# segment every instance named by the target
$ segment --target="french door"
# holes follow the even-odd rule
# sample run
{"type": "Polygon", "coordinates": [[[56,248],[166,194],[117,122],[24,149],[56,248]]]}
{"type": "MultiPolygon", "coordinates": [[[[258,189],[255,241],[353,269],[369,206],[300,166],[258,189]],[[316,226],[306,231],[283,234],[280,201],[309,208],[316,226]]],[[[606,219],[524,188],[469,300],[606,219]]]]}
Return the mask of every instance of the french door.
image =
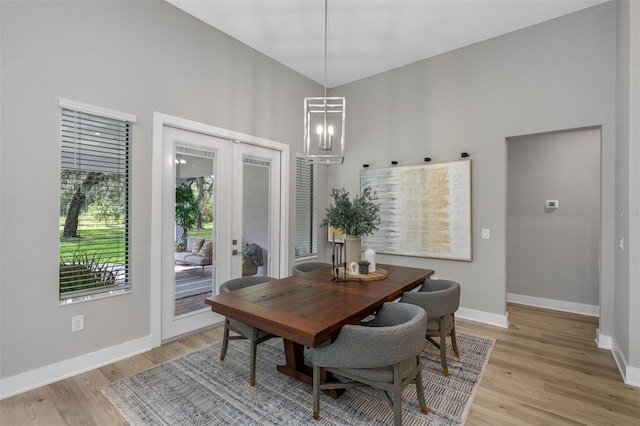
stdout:
{"type": "Polygon", "coordinates": [[[204,302],[204,298],[217,293],[220,284],[230,279],[246,275],[266,275],[279,277],[281,266],[281,151],[200,132],[164,126],[162,141],[163,172],[162,177],[161,256],[161,339],[165,340],[221,322],[223,318],[213,312],[204,302]],[[194,203],[195,221],[184,221],[184,209],[194,203]],[[211,252],[193,247],[196,243],[211,241],[211,252]]]}

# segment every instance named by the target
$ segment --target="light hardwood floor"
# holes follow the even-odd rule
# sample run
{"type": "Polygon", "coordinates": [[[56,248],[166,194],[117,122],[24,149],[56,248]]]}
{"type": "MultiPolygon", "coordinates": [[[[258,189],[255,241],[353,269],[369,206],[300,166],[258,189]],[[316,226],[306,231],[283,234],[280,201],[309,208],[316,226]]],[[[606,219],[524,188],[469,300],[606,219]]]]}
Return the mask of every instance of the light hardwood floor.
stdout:
{"type": "MultiPolygon", "coordinates": [[[[625,385],[622,381],[610,351],[596,348],[594,340],[597,319],[588,317],[511,304],[508,306],[510,325],[508,330],[462,320],[457,321],[457,330],[497,337],[495,347],[467,420],[467,425],[617,425],[640,425],[640,389],[625,385]]],[[[74,377],[0,401],[0,425],[109,425],[126,424],[121,416],[99,391],[100,387],[177,357],[220,340],[222,335],[222,328],[215,328],[169,343],[150,351],[74,377]]]]}

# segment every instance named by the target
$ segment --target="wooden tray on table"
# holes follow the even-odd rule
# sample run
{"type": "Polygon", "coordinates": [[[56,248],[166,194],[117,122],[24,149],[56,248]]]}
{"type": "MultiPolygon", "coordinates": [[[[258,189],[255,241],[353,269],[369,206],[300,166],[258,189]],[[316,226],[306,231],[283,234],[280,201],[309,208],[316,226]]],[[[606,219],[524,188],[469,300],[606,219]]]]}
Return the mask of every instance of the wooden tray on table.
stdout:
{"type": "MultiPolygon", "coordinates": [[[[373,281],[386,279],[388,275],[388,271],[381,268],[377,268],[376,271],[367,273],[367,274],[352,275],[347,271],[346,278],[350,281],[373,281]]],[[[338,278],[344,279],[345,270],[344,266],[338,267],[338,278]]],[[[335,278],[336,274],[335,268],[332,273],[335,278]]]]}

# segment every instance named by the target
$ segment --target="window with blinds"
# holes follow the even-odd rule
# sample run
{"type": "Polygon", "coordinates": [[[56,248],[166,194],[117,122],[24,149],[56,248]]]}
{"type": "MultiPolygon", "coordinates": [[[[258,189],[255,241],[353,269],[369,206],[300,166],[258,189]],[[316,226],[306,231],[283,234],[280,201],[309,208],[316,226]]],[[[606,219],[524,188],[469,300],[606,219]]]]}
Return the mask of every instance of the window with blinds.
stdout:
{"type": "Polygon", "coordinates": [[[296,157],[296,228],[295,251],[295,258],[298,259],[317,256],[318,248],[318,230],[319,224],[317,212],[318,184],[316,166],[307,162],[303,157],[296,157]]]}
{"type": "Polygon", "coordinates": [[[61,112],[61,165],[60,188],[60,243],[59,296],[62,303],[124,292],[131,289],[129,263],[129,210],[130,188],[129,184],[131,125],[129,121],[62,107],[61,112]]]}

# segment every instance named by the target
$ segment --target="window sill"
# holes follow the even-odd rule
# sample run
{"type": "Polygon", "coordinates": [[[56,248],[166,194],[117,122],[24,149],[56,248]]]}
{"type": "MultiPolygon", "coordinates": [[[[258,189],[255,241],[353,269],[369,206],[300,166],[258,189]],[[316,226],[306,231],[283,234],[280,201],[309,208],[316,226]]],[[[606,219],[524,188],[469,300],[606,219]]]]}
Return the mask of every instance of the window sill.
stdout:
{"type": "Polygon", "coordinates": [[[80,303],[101,299],[105,298],[118,296],[131,293],[133,289],[129,288],[123,289],[116,289],[99,293],[69,297],[59,300],[59,305],[63,306],[80,303]]]}

